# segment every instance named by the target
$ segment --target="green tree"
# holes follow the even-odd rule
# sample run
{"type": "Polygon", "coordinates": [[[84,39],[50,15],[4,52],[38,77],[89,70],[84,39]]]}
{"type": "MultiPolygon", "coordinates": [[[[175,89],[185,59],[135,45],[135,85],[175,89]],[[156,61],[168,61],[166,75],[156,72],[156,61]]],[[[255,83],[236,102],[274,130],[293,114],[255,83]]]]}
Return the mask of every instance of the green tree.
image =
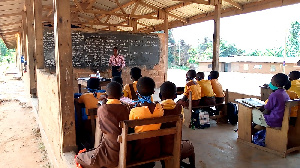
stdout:
{"type": "Polygon", "coordinates": [[[287,41],[286,45],[287,49],[286,53],[288,57],[292,57],[299,56],[300,38],[300,23],[297,21],[291,23],[291,27],[289,31],[288,41],[287,41]]]}
{"type": "Polygon", "coordinates": [[[221,39],[220,44],[220,57],[226,57],[234,55],[243,55],[245,51],[237,48],[235,45],[236,44],[228,44],[228,42],[224,40],[221,39]]]}
{"type": "Polygon", "coordinates": [[[173,34],[172,30],[171,28],[168,32],[168,66],[171,67],[175,62],[176,46],[175,40],[173,34]]]}

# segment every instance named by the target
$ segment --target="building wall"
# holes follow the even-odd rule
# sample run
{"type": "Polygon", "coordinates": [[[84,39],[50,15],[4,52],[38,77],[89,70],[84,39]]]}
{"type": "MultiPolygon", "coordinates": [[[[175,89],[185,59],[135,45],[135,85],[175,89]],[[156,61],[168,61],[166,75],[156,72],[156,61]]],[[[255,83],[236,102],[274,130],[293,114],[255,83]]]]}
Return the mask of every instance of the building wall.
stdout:
{"type": "MultiPolygon", "coordinates": [[[[281,73],[283,72],[283,68],[282,63],[269,63],[241,62],[232,62],[231,65],[231,71],[229,72],[234,72],[251,73],[255,73],[272,74],[281,73]]],[[[209,62],[200,62],[198,67],[198,71],[209,72],[211,71],[211,63],[209,62]]],[[[285,71],[287,75],[290,71],[298,70],[299,72],[300,68],[300,67],[295,64],[297,63],[286,63],[285,67],[285,71]]],[[[225,63],[220,63],[219,70],[220,72],[224,71],[224,67],[223,64],[225,63]]]]}
{"type": "Polygon", "coordinates": [[[38,113],[39,119],[42,125],[46,135],[49,143],[57,161],[62,162],[61,158],[60,160],[61,154],[61,142],[60,129],[61,131],[60,124],[59,104],[58,95],[58,89],[57,78],[55,74],[51,74],[47,72],[44,70],[37,69],[37,83],[38,99],[39,103],[38,108],[38,113]]]}

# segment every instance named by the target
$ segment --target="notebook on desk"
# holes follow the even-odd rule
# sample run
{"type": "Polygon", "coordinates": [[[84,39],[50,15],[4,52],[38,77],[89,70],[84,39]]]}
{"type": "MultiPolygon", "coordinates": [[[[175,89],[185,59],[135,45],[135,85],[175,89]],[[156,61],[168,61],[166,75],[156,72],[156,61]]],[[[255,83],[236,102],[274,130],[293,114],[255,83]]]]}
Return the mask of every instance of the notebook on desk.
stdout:
{"type": "Polygon", "coordinates": [[[244,99],[239,99],[236,101],[244,104],[245,104],[249,106],[256,107],[260,107],[266,104],[265,103],[265,102],[262,101],[256,98],[246,98],[244,99]]]}

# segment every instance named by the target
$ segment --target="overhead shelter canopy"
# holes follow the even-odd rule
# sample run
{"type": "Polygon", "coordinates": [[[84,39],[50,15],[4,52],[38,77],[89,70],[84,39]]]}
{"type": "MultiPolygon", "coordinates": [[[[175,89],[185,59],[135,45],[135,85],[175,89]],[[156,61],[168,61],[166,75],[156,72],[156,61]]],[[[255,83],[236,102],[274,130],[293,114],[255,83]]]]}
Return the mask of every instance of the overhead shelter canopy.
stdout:
{"type": "MultiPolygon", "coordinates": [[[[164,16],[167,12],[169,28],[173,28],[182,26],[214,19],[214,0],[183,0],[179,1],[169,0],[70,0],[71,6],[71,22],[74,28],[78,28],[84,31],[106,30],[121,31],[148,32],[158,31],[164,29],[164,16]]],[[[24,10],[24,0],[2,0],[0,3],[0,34],[8,48],[16,48],[16,39],[15,34],[21,32],[22,18],[22,13],[24,10]]],[[[300,0],[222,0],[222,6],[221,17],[229,16],[276,7],[298,3],[300,2],[300,0]]],[[[53,24],[53,0],[42,0],[43,9],[43,15],[42,19],[44,25],[49,25],[53,24]]]]}

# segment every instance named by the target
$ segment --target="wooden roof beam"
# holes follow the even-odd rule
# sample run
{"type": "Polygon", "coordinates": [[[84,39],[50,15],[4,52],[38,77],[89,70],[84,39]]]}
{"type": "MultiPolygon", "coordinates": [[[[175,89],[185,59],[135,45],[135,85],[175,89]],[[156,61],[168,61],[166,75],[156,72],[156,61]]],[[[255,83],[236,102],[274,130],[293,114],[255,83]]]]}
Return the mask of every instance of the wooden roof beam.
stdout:
{"type": "Polygon", "coordinates": [[[169,7],[165,8],[166,11],[170,11],[175,10],[182,7],[187,6],[193,3],[189,2],[180,2],[180,3],[169,7]]]}
{"type": "Polygon", "coordinates": [[[132,14],[133,16],[136,11],[139,5],[139,4],[138,0],[135,4],[135,5],[131,12],[131,16],[132,14]]]}
{"type": "Polygon", "coordinates": [[[210,5],[210,1],[202,0],[172,0],[175,1],[179,1],[186,2],[195,3],[199,4],[210,5]]]}
{"type": "Polygon", "coordinates": [[[80,12],[84,13],[84,11],[81,6],[79,2],[77,1],[79,0],[73,0],[77,8],[80,12]]]}
{"type": "Polygon", "coordinates": [[[90,0],[89,3],[89,5],[85,8],[88,9],[92,8],[92,7],[94,4],[96,0],[90,0]]]}
{"type": "Polygon", "coordinates": [[[243,10],[242,4],[241,6],[239,3],[238,3],[232,0],[224,0],[224,1],[229,3],[235,7],[241,10],[243,10]]]}
{"type": "Polygon", "coordinates": [[[154,13],[150,15],[148,14],[144,15],[134,15],[128,14],[114,13],[105,11],[95,10],[86,10],[85,13],[99,14],[110,15],[121,16],[133,18],[139,18],[154,19],[158,19],[157,17],[151,16],[151,15],[155,14],[154,13]]]}
{"type": "Polygon", "coordinates": [[[93,23],[79,22],[75,22],[71,24],[75,24],[88,25],[95,25],[110,26],[117,26],[128,27],[132,27],[130,25],[116,24],[101,23],[93,23]]]}
{"type": "Polygon", "coordinates": [[[17,13],[13,13],[0,15],[0,18],[5,17],[10,17],[20,15],[21,17],[22,13],[23,12],[19,12],[17,13]]]}
{"type": "Polygon", "coordinates": [[[122,6],[120,5],[119,0],[115,0],[115,2],[122,12],[123,14],[127,14],[126,13],[122,6]]]}
{"type": "Polygon", "coordinates": [[[1,28],[2,26],[5,27],[3,26],[8,26],[12,25],[21,24],[20,21],[15,21],[17,22],[10,23],[0,24],[1,28]]]}

